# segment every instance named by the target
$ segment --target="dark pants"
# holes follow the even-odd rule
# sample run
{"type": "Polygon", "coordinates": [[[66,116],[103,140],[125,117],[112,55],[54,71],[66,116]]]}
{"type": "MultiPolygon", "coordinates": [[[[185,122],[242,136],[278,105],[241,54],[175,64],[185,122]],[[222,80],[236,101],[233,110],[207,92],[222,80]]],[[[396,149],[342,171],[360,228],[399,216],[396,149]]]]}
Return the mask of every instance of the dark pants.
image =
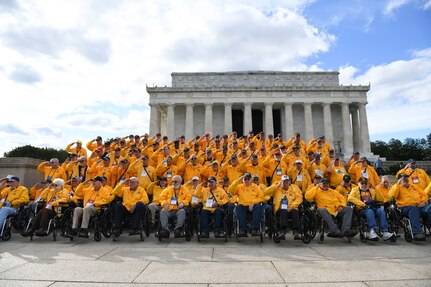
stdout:
{"type": "Polygon", "coordinates": [[[40,209],[36,216],[36,217],[33,222],[32,226],[29,232],[33,233],[35,231],[39,229],[48,230],[48,225],[50,220],[55,217],[56,213],[53,210],[45,208],[41,208],[43,209],[40,209]]]}
{"type": "Polygon", "coordinates": [[[280,229],[283,233],[287,231],[287,224],[289,217],[292,219],[292,228],[295,232],[299,230],[300,220],[299,215],[299,211],[295,209],[293,209],[289,212],[285,209],[278,209],[276,213],[277,218],[280,229]]]}
{"type": "MultiPolygon", "coordinates": [[[[211,212],[207,210],[203,210],[201,211],[200,220],[200,224],[201,232],[208,232],[209,230],[209,218],[211,214],[211,212]]],[[[214,212],[214,231],[216,232],[220,232],[221,230],[222,212],[221,208],[217,208],[214,212]]]]}
{"type": "Polygon", "coordinates": [[[413,234],[421,233],[423,231],[422,230],[420,222],[420,217],[422,217],[427,218],[425,222],[428,226],[431,222],[431,205],[424,205],[426,206],[420,208],[415,206],[408,206],[400,207],[402,214],[408,217],[411,223],[412,229],[413,234]]]}
{"type": "Polygon", "coordinates": [[[124,218],[127,216],[133,215],[131,223],[131,228],[136,230],[139,229],[139,228],[141,224],[141,220],[145,214],[146,209],[145,205],[141,202],[137,202],[134,209],[133,213],[131,213],[120,203],[116,203],[114,207],[114,228],[117,229],[121,229],[124,218]]]}
{"type": "Polygon", "coordinates": [[[227,229],[228,229],[227,232],[228,234],[232,234],[233,232],[233,215],[235,207],[235,204],[231,203],[230,202],[227,206],[227,219],[226,217],[227,229]]]}
{"type": "MultiPolygon", "coordinates": [[[[239,204],[237,207],[237,215],[239,223],[239,227],[240,231],[247,231],[247,215],[249,212],[249,208],[250,207],[239,204]]],[[[262,215],[262,206],[259,204],[255,204],[251,213],[252,213],[252,230],[260,231],[260,222],[262,215]]]]}

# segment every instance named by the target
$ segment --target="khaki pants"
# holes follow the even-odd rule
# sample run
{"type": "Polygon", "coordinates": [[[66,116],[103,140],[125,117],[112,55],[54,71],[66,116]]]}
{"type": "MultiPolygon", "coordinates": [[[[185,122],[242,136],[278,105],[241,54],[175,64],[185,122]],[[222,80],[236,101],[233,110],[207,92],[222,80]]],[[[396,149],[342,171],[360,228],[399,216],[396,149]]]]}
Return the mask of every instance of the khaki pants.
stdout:
{"type": "Polygon", "coordinates": [[[154,224],[155,224],[155,218],[156,212],[161,210],[161,206],[159,205],[153,204],[155,203],[150,203],[148,206],[149,210],[150,208],[151,214],[151,223],[154,224]]]}
{"type": "Polygon", "coordinates": [[[84,229],[88,229],[90,218],[96,216],[97,212],[96,208],[93,206],[89,206],[84,208],[78,207],[77,206],[74,210],[73,217],[73,223],[72,228],[74,229],[78,229],[79,223],[81,220],[81,228],[84,229]]]}

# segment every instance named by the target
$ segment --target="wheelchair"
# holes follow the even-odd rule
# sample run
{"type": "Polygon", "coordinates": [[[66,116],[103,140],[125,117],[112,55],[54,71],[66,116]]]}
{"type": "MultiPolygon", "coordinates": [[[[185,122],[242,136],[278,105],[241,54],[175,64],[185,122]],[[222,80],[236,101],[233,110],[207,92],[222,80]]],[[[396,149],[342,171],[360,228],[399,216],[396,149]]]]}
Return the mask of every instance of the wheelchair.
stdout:
{"type": "MultiPolygon", "coordinates": [[[[221,224],[222,228],[221,232],[220,237],[213,237],[216,238],[222,238],[226,243],[228,240],[229,236],[227,231],[228,229],[227,217],[228,211],[228,204],[225,205],[218,208],[222,209],[221,210],[221,224]]],[[[203,238],[207,238],[202,236],[200,221],[200,212],[195,223],[195,228],[197,231],[197,241],[200,242],[203,238]]],[[[209,224],[209,228],[208,231],[214,230],[214,214],[210,214],[209,224]],[[210,219],[212,218],[213,220],[210,219]]]]}
{"type": "MultiPolygon", "coordinates": [[[[186,215],[183,227],[182,226],[182,231],[180,236],[175,236],[175,238],[184,238],[187,240],[185,241],[190,241],[192,237],[192,235],[193,225],[192,227],[193,219],[192,212],[190,211],[190,207],[185,207],[183,208],[186,212],[186,215]]],[[[160,243],[161,242],[163,238],[160,234],[161,230],[162,232],[162,227],[160,217],[160,212],[162,211],[160,211],[156,213],[157,230],[154,237],[157,237],[160,243]]],[[[174,230],[175,226],[176,218],[171,217],[169,220],[168,227],[169,225],[169,231],[171,232],[174,230]]]]}
{"type": "MultiPolygon", "coordinates": [[[[113,222],[113,213],[112,208],[107,211],[101,215],[101,223],[102,229],[98,232],[97,227],[95,232],[94,237],[96,241],[101,241],[96,239],[96,233],[98,233],[100,238],[101,238],[100,234],[103,234],[107,238],[112,237],[113,242],[117,241],[118,237],[114,235],[112,230],[113,222]]],[[[150,236],[151,216],[151,212],[147,207],[143,216],[142,216],[140,225],[138,229],[140,241],[144,241],[146,236],[147,238],[150,236]]],[[[131,222],[132,214],[131,214],[125,218],[122,225],[123,227],[130,226],[131,222]]]]}
{"type": "MultiPolygon", "coordinates": [[[[271,227],[266,223],[264,210],[262,209],[259,225],[258,235],[252,237],[257,237],[259,238],[261,243],[265,242],[264,241],[265,233],[266,230],[272,230],[272,227],[271,227]]],[[[240,241],[241,236],[239,236],[240,232],[238,214],[237,215],[238,210],[238,206],[235,206],[235,208],[233,214],[233,228],[234,236],[237,240],[239,243],[240,241]]],[[[247,220],[246,227],[247,233],[250,233],[252,225],[252,224],[249,223],[252,221],[252,213],[247,210],[247,220]]],[[[273,237],[271,233],[267,232],[268,238],[269,236],[273,237]]],[[[258,204],[262,206],[262,203],[258,204]]],[[[247,236],[249,235],[245,236],[243,237],[249,237],[247,236]]]]}
{"type": "Polygon", "coordinates": [[[10,240],[12,233],[12,228],[20,232],[24,231],[26,226],[31,218],[34,217],[34,212],[26,205],[20,205],[17,209],[17,213],[15,214],[8,215],[5,221],[0,230],[0,237],[3,241],[7,241],[10,240]]]}
{"type": "MultiPolygon", "coordinates": [[[[306,244],[310,243],[312,239],[312,234],[315,229],[313,223],[314,219],[314,215],[306,212],[307,210],[304,204],[301,203],[298,208],[299,216],[299,235],[301,240],[306,244]]],[[[280,231],[280,218],[276,215],[274,215],[274,230],[273,239],[274,243],[280,243],[282,238],[279,237],[280,231]]],[[[293,225],[293,221],[290,216],[287,223],[288,228],[293,225]]]]}
{"type": "Polygon", "coordinates": [[[414,237],[413,233],[410,219],[406,216],[402,214],[401,210],[397,206],[396,202],[393,201],[388,204],[386,209],[389,215],[392,219],[395,222],[394,227],[396,234],[399,234],[399,228],[403,229],[404,233],[404,237],[405,241],[410,243],[412,242],[414,237]]]}

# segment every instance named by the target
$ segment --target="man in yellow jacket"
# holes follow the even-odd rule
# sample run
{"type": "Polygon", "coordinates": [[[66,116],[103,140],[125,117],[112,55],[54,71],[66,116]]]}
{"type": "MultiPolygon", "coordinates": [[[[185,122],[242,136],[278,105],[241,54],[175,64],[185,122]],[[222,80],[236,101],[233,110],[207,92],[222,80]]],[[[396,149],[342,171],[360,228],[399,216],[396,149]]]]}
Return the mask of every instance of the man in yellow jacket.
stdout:
{"type": "Polygon", "coordinates": [[[169,218],[176,217],[177,219],[176,225],[174,231],[174,237],[181,237],[183,233],[183,229],[186,216],[186,212],[185,207],[189,206],[192,196],[190,190],[185,186],[181,185],[182,179],[180,175],[175,175],[172,179],[172,185],[163,190],[159,198],[162,208],[160,215],[160,220],[162,228],[160,232],[159,236],[163,238],[169,238],[170,233],[169,226],[169,218]]]}
{"type": "Polygon", "coordinates": [[[40,172],[44,175],[44,180],[49,180],[53,181],[56,178],[66,179],[65,172],[64,168],[60,165],[59,161],[57,158],[53,158],[49,160],[51,161],[47,161],[40,163],[37,169],[40,172]]]}
{"type": "Polygon", "coordinates": [[[384,198],[380,191],[376,189],[370,188],[367,179],[363,177],[361,177],[358,182],[359,186],[352,189],[352,190],[348,196],[348,201],[356,206],[359,212],[362,217],[366,217],[368,230],[366,236],[368,240],[377,241],[379,237],[375,230],[376,226],[376,216],[378,217],[379,221],[380,230],[383,236],[384,241],[388,240],[395,236],[395,234],[388,232],[388,226],[383,205],[379,207],[375,204],[378,202],[383,203],[384,198]]]}
{"type": "Polygon", "coordinates": [[[320,215],[327,224],[330,231],[327,235],[329,237],[340,237],[345,236],[350,238],[355,236],[358,232],[350,229],[353,211],[353,208],[348,206],[345,198],[335,190],[329,188],[329,180],[325,177],[318,186],[307,191],[305,195],[305,199],[310,202],[315,202],[317,205],[318,211],[320,215]],[[335,223],[333,217],[342,217],[342,224],[341,231],[335,223]]]}
{"type": "Polygon", "coordinates": [[[140,234],[140,230],[141,220],[145,214],[146,208],[149,202],[149,199],[145,189],[139,186],[139,181],[137,177],[132,177],[121,184],[120,182],[115,188],[113,192],[114,195],[122,198],[122,202],[117,202],[114,207],[114,230],[113,235],[118,238],[121,233],[122,227],[122,223],[125,216],[133,216],[131,223],[131,228],[129,236],[138,235],[140,234]]]}
{"type": "Polygon", "coordinates": [[[203,207],[200,216],[200,236],[204,238],[209,238],[209,218],[210,214],[214,214],[214,238],[221,238],[222,208],[225,204],[229,202],[229,198],[226,193],[222,188],[217,186],[217,179],[214,177],[209,177],[208,180],[208,187],[204,188],[201,182],[196,190],[195,195],[197,198],[202,200],[203,207]]]}
{"type": "Polygon", "coordinates": [[[293,230],[295,241],[300,239],[299,231],[300,221],[298,208],[303,200],[303,196],[301,190],[295,185],[291,185],[290,179],[288,175],[283,175],[279,183],[274,183],[272,186],[268,187],[265,193],[268,194],[274,198],[273,204],[274,206],[274,212],[277,217],[277,223],[276,223],[279,227],[279,231],[278,237],[284,241],[287,230],[287,224],[289,216],[292,220],[293,230]]]}
{"type": "Polygon", "coordinates": [[[359,178],[364,177],[368,179],[369,183],[370,183],[374,186],[376,186],[380,183],[380,179],[377,173],[372,166],[368,165],[366,157],[362,157],[360,160],[351,165],[348,171],[350,175],[351,175],[354,182],[358,182],[359,178]]]}
{"type": "Polygon", "coordinates": [[[397,203],[403,215],[407,216],[411,222],[412,232],[414,236],[414,240],[421,241],[426,240],[425,234],[422,231],[420,220],[421,215],[427,219],[426,224],[431,226],[431,205],[427,204],[428,198],[427,194],[416,185],[410,184],[409,180],[408,175],[402,173],[397,176],[398,180],[397,183],[392,186],[389,193],[389,197],[394,199],[397,203]]]}
{"type": "Polygon", "coordinates": [[[21,185],[20,184],[20,179],[15,176],[9,176],[0,180],[0,229],[2,228],[5,221],[9,215],[17,214],[17,210],[20,204],[26,204],[29,202],[29,198],[28,189],[21,185]]]}
{"type": "Polygon", "coordinates": [[[251,236],[257,236],[259,235],[261,216],[262,218],[262,206],[259,204],[265,201],[265,197],[264,193],[256,184],[252,183],[252,176],[248,173],[246,173],[238,179],[234,181],[231,185],[228,190],[232,195],[238,195],[238,200],[237,213],[239,224],[239,237],[247,237],[247,214],[248,212],[252,213],[252,227],[251,236]]]}
{"type": "Polygon", "coordinates": [[[431,182],[430,178],[424,169],[418,167],[415,159],[410,159],[405,167],[397,172],[397,176],[402,173],[406,174],[409,178],[410,184],[418,186],[420,189],[425,190],[425,189],[431,182]]]}

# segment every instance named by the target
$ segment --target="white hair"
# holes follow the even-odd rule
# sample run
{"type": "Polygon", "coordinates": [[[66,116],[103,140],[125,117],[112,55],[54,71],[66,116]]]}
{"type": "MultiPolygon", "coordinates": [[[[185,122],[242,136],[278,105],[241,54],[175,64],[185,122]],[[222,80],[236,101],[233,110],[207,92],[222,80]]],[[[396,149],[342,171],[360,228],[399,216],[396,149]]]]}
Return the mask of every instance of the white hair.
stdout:
{"type": "Polygon", "coordinates": [[[64,180],[59,178],[55,178],[57,179],[54,179],[53,183],[62,186],[60,187],[64,187],[64,180]]]}

